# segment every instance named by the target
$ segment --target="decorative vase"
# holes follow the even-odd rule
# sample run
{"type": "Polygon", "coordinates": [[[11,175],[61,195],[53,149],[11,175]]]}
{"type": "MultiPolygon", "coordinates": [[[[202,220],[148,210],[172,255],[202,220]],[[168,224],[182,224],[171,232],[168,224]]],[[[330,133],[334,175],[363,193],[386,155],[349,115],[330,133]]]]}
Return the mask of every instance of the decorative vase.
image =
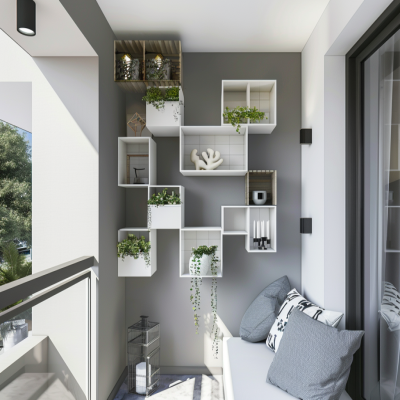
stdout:
{"type": "Polygon", "coordinates": [[[252,199],[255,205],[262,205],[266,203],[267,199],[267,192],[265,191],[253,191],[252,194],[252,199]]]}
{"type": "Polygon", "coordinates": [[[203,254],[201,258],[199,264],[201,265],[196,265],[193,261],[195,256],[191,256],[190,260],[189,261],[189,271],[190,275],[197,275],[195,272],[195,268],[200,267],[199,276],[204,276],[208,274],[211,266],[212,259],[212,255],[209,255],[203,254]]]}

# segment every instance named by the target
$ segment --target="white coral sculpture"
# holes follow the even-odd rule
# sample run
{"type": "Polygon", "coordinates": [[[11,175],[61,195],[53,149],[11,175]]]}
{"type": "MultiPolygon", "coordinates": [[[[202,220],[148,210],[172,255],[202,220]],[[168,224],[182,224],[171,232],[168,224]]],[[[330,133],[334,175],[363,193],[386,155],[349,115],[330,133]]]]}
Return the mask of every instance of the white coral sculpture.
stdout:
{"type": "Polygon", "coordinates": [[[207,152],[203,152],[202,155],[204,160],[199,159],[201,158],[197,155],[197,149],[192,150],[191,155],[191,161],[195,164],[196,170],[213,170],[215,169],[222,164],[223,160],[224,159],[220,159],[220,152],[213,150],[209,148],[208,147],[207,152]]]}

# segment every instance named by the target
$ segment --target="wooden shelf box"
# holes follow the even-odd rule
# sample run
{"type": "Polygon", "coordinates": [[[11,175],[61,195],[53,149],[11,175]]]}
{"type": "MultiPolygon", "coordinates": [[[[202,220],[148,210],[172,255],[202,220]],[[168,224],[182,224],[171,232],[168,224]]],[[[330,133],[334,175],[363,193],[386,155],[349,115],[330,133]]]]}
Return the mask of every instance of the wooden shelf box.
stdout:
{"type": "Polygon", "coordinates": [[[181,42],[174,40],[116,40],[114,43],[114,81],[123,89],[127,91],[145,93],[148,87],[156,86],[161,87],[182,86],[183,82],[182,77],[182,57],[181,42]],[[146,68],[145,61],[153,58],[158,54],[162,54],[164,58],[171,59],[171,75],[170,80],[146,80],[146,68]],[[116,71],[116,63],[120,58],[122,53],[129,53],[134,58],[140,59],[140,80],[117,80],[116,71]]]}
{"type": "MultiPolygon", "coordinates": [[[[164,108],[157,110],[152,104],[146,104],[146,127],[154,136],[175,137],[173,136],[179,137],[180,126],[184,126],[184,98],[182,88],[179,89],[179,101],[166,101],[164,108]]],[[[160,89],[165,93],[165,88],[160,89]]]]}
{"type": "Polygon", "coordinates": [[[245,197],[246,205],[255,205],[252,199],[252,191],[267,191],[267,201],[264,205],[277,205],[277,170],[249,170],[245,177],[245,197]]]}
{"type": "Polygon", "coordinates": [[[219,126],[182,126],[180,129],[180,171],[183,175],[190,176],[242,176],[247,173],[248,157],[248,136],[246,127],[241,128],[239,135],[233,126],[228,126],[223,127],[219,126]],[[206,152],[207,147],[220,152],[223,162],[217,169],[211,170],[196,170],[194,165],[191,161],[190,156],[193,149],[197,149],[197,155],[201,157],[202,152],[206,152]]]}
{"type": "MultiPolygon", "coordinates": [[[[185,227],[180,232],[180,277],[187,278],[191,278],[194,276],[189,274],[189,262],[191,255],[192,247],[196,248],[202,245],[210,246],[217,245],[218,249],[215,254],[220,260],[217,267],[217,278],[223,277],[223,259],[222,261],[223,250],[222,231],[220,227],[190,227],[192,228],[185,227]]],[[[210,270],[208,275],[200,276],[204,278],[214,278],[210,270]]]]}
{"type": "Polygon", "coordinates": [[[149,232],[147,228],[125,228],[118,231],[118,242],[119,242],[127,238],[129,234],[134,234],[138,237],[143,236],[151,243],[150,256],[150,265],[146,265],[144,258],[140,256],[137,260],[132,257],[125,257],[124,260],[118,257],[118,277],[151,277],[157,270],[157,230],[151,230],[149,232]]]}
{"type": "Polygon", "coordinates": [[[182,203],[181,205],[165,205],[161,206],[149,205],[151,215],[150,220],[151,226],[148,226],[148,228],[155,229],[179,229],[183,228],[184,224],[184,206],[185,198],[184,194],[185,192],[183,186],[179,186],[167,185],[164,186],[160,185],[151,185],[149,188],[149,199],[154,194],[162,192],[163,188],[168,188],[167,193],[170,194],[173,190],[175,194],[179,193],[182,203]]]}
{"type": "Polygon", "coordinates": [[[136,188],[145,187],[156,184],[156,176],[157,171],[156,166],[156,157],[157,155],[156,144],[150,137],[118,137],[118,185],[122,187],[136,188]],[[144,180],[139,184],[134,184],[135,172],[134,168],[145,168],[145,169],[137,172],[138,178],[144,180]],[[144,182],[147,178],[147,183],[144,182]]]}
{"type": "Polygon", "coordinates": [[[222,80],[221,121],[221,126],[228,126],[230,125],[222,115],[227,106],[230,109],[238,107],[255,107],[260,111],[265,113],[265,118],[259,122],[250,122],[250,120],[244,121],[240,126],[248,126],[248,134],[270,134],[275,129],[277,122],[276,105],[277,101],[276,96],[276,90],[277,84],[276,80],[222,80]]]}

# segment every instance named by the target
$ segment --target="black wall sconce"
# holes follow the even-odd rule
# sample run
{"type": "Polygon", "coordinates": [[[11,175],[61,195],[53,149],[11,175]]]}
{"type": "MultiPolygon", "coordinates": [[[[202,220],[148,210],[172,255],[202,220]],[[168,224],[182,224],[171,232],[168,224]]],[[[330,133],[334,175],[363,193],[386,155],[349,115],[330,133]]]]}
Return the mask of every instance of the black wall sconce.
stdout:
{"type": "Polygon", "coordinates": [[[36,3],[32,0],[17,0],[17,28],[18,32],[24,35],[29,36],[36,36],[36,3]]]}
{"type": "Polygon", "coordinates": [[[301,218],[300,221],[300,233],[305,234],[311,234],[312,232],[312,218],[301,218]]]}
{"type": "Polygon", "coordinates": [[[312,144],[312,129],[301,129],[300,132],[300,144],[312,144]]]}

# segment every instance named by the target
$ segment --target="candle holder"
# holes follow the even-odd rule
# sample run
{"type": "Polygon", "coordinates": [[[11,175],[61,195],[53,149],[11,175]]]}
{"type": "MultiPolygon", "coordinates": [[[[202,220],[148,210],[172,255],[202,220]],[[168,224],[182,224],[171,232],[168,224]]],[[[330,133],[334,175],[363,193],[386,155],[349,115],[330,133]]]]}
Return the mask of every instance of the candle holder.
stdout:
{"type": "Polygon", "coordinates": [[[261,240],[262,242],[260,250],[267,250],[267,246],[268,248],[267,243],[266,245],[268,239],[266,238],[268,237],[262,237],[261,240]]]}
{"type": "Polygon", "coordinates": [[[253,238],[253,248],[255,249],[259,248],[259,247],[261,240],[260,238],[253,238]]]}

